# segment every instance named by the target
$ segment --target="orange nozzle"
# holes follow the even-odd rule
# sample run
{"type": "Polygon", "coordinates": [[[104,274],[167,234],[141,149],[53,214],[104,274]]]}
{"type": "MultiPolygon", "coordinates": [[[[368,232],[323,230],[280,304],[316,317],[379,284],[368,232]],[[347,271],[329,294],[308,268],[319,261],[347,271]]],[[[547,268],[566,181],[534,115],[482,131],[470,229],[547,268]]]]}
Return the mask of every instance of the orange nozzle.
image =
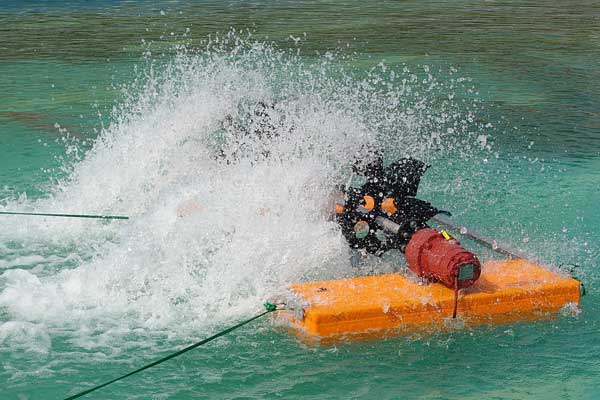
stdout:
{"type": "Polygon", "coordinates": [[[344,211],[344,206],[340,204],[336,204],[335,207],[335,212],[338,214],[342,214],[344,211]]]}
{"type": "Polygon", "coordinates": [[[365,201],[364,208],[368,211],[370,211],[374,209],[375,205],[375,201],[373,197],[368,195],[365,195],[364,198],[364,203],[365,201]]]}
{"type": "Polygon", "coordinates": [[[384,200],[381,204],[381,209],[387,213],[389,215],[395,214],[397,212],[397,208],[395,204],[394,199],[389,197],[384,199],[384,200]]]}

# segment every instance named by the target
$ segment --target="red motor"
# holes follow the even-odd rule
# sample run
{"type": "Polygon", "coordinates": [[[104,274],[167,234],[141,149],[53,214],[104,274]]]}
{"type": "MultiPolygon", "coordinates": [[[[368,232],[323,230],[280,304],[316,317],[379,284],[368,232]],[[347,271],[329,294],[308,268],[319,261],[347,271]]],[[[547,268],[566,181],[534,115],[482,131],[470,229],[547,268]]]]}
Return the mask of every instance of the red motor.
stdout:
{"type": "Polygon", "coordinates": [[[475,255],[462,247],[458,241],[446,234],[446,238],[435,229],[426,228],[417,231],[412,237],[406,248],[405,255],[410,269],[420,276],[438,281],[451,288],[456,290],[472,286],[481,274],[481,264],[475,255]]]}

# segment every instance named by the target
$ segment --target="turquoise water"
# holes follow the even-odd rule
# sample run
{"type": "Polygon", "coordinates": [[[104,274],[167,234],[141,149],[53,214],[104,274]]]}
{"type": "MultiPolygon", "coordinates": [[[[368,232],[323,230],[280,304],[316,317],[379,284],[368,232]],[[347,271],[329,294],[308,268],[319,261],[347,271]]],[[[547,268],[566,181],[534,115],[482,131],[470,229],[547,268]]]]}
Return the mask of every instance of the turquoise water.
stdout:
{"type": "MultiPolygon", "coordinates": [[[[208,2],[193,5],[182,2],[6,3],[0,6],[0,201],[1,209],[127,214],[131,221],[111,222],[2,217],[0,236],[0,398],[59,399],[155,359],[259,311],[262,301],[295,281],[351,275],[345,246],[335,226],[322,214],[330,188],[347,174],[347,164],[356,146],[375,141],[382,144],[388,157],[412,154],[431,163],[419,196],[453,212],[457,220],[532,254],[553,266],[574,262],[588,290],[580,313],[549,321],[467,329],[384,340],[310,347],[263,320],[180,358],[92,394],[89,398],[167,399],[216,398],[486,398],[593,399],[599,397],[598,297],[600,161],[600,29],[597,3],[523,2],[383,2],[376,7],[357,2],[208,2]],[[251,160],[267,146],[271,159],[227,164],[212,156],[228,134],[222,123],[229,114],[242,119],[257,101],[274,100],[283,135],[274,143],[248,142],[246,154],[251,160]],[[176,209],[189,200],[199,201],[203,210],[190,218],[177,219],[176,209]]],[[[491,255],[474,247],[484,258],[491,255]]]]}

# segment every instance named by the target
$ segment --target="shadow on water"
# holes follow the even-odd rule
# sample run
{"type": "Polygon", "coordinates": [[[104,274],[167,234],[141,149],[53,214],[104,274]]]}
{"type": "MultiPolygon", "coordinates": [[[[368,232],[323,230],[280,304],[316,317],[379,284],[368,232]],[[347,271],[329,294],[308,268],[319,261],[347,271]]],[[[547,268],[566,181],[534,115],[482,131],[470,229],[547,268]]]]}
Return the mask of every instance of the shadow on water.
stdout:
{"type": "Polygon", "coordinates": [[[33,112],[9,111],[0,111],[0,120],[4,119],[5,120],[16,122],[27,128],[45,132],[62,133],[66,130],[71,134],[77,132],[77,127],[70,125],[59,124],[53,116],[45,114],[33,112]]]}

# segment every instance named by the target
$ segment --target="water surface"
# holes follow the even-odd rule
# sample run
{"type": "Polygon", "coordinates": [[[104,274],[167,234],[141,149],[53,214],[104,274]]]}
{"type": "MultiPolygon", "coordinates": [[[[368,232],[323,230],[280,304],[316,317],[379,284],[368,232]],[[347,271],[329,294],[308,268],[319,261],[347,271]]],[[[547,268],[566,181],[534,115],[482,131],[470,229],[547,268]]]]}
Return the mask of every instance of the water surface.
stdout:
{"type": "MultiPolygon", "coordinates": [[[[371,7],[357,1],[247,2],[73,2],[46,2],[4,2],[0,10],[0,199],[4,209],[127,214],[134,218],[123,223],[3,217],[0,238],[0,333],[2,398],[60,398],[136,367],[258,311],[263,299],[294,281],[350,275],[346,249],[334,225],[325,221],[321,212],[328,190],[344,172],[353,148],[373,139],[383,144],[388,157],[410,154],[431,162],[420,196],[454,213],[456,219],[533,254],[553,266],[574,262],[589,291],[579,315],[538,322],[313,348],[262,321],[185,356],[89,396],[93,398],[411,398],[434,399],[473,398],[597,398],[600,348],[597,343],[599,238],[600,92],[600,8],[596,2],[521,1],[383,2],[371,7]],[[221,141],[223,119],[265,99],[274,100],[291,136],[268,148],[278,162],[218,164],[210,152],[221,141]],[[177,220],[175,208],[187,199],[202,199],[204,212],[190,219],[177,220]]],[[[260,154],[262,143],[252,143],[249,151],[260,154]]]]}

